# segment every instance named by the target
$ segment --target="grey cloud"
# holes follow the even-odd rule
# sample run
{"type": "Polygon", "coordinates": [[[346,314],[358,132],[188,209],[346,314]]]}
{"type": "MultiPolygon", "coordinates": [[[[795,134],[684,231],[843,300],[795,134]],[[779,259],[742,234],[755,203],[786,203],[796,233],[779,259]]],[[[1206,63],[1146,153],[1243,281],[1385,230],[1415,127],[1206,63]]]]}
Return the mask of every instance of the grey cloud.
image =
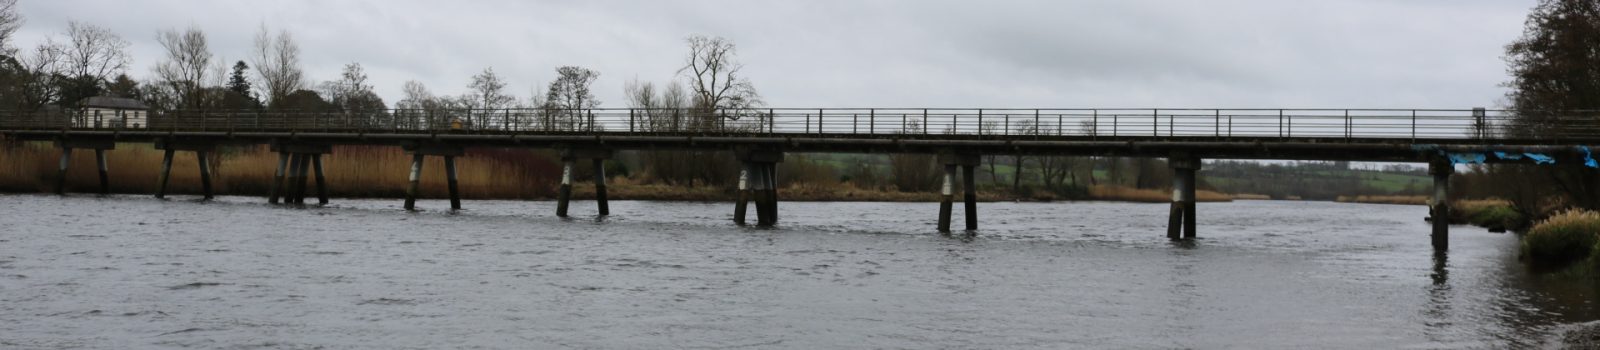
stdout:
{"type": "Polygon", "coordinates": [[[1488,107],[1503,95],[1502,46],[1520,34],[1522,20],[1533,1],[1336,1],[1316,2],[1257,0],[1193,1],[712,1],[562,2],[486,1],[205,1],[23,0],[23,14],[30,19],[19,38],[25,46],[64,29],[69,18],[107,26],[134,43],[136,77],[148,76],[148,67],[160,59],[154,32],[194,24],[209,33],[215,53],[228,60],[247,59],[251,37],[260,23],[292,32],[302,45],[306,67],[313,80],[332,80],[344,63],[362,62],[382,96],[393,102],[404,80],[421,80],[438,94],[462,94],[471,75],[491,65],[523,96],[550,80],[558,65],[582,65],[603,73],[595,88],[606,106],[622,106],[622,84],[631,79],[661,82],[673,78],[683,59],[683,37],[697,33],[726,36],[739,44],[748,75],[773,106],[1094,107],[1100,106],[1213,107],[1488,107]]]}

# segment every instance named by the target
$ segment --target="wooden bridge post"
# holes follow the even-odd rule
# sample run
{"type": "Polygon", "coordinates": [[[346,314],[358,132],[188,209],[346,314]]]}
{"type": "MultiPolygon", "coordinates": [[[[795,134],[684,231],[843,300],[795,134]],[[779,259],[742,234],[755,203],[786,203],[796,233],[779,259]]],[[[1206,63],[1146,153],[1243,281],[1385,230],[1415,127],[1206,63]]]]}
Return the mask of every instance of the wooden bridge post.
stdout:
{"type": "Polygon", "coordinates": [[[159,175],[158,189],[155,197],[159,199],[164,198],[169,181],[172,163],[175,151],[171,149],[166,149],[164,152],[161,172],[159,175]]]}
{"type": "Polygon", "coordinates": [[[415,202],[418,194],[420,179],[424,158],[424,154],[416,153],[413,156],[409,177],[409,182],[406,194],[406,198],[404,204],[404,209],[410,211],[415,210],[415,202]]]}
{"type": "Polygon", "coordinates": [[[458,179],[456,169],[455,156],[444,156],[444,162],[447,178],[447,186],[452,210],[460,210],[461,208],[458,184],[458,179]]]}
{"type": "Polygon", "coordinates": [[[315,181],[318,197],[318,205],[325,205],[329,203],[329,201],[321,154],[312,154],[312,163],[314,171],[315,181]]]}
{"type": "Polygon", "coordinates": [[[769,193],[767,188],[771,182],[766,178],[771,175],[768,172],[769,169],[763,163],[752,162],[751,185],[752,198],[755,203],[755,209],[757,217],[757,226],[770,226],[771,224],[767,205],[769,193]]]}
{"type": "Polygon", "coordinates": [[[55,194],[60,195],[64,195],[64,188],[67,176],[67,172],[70,162],[70,156],[73,149],[66,147],[60,147],[61,153],[59,160],[59,164],[56,184],[55,189],[55,194]]]}
{"type": "Polygon", "coordinates": [[[734,215],[733,219],[736,224],[741,226],[746,224],[746,215],[750,194],[750,187],[752,164],[749,162],[741,162],[741,168],[738,180],[737,191],[737,196],[735,204],[734,215]]]}
{"type": "Polygon", "coordinates": [[[941,188],[941,194],[942,196],[938,216],[937,228],[940,233],[949,233],[950,229],[953,203],[954,184],[956,175],[956,165],[948,164],[943,165],[943,182],[941,188]]]}
{"type": "Polygon", "coordinates": [[[1169,216],[1169,223],[1167,235],[1170,240],[1191,239],[1196,238],[1196,172],[1202,166],[1199,158],[1190,156],[1186,154],[1176,154],[1168,159],[1169,164],[1174,170],[1171,208],[1169,216]]]}
{"type": "Polygon", "coordinates": [[[976,200],[977,194],[975,183],[976,176],[975,175],[976,164],[970,164],[968,165],[962,165],[962,173],[964,188],[964,209],[966,225],[966,230],[970,231],[974,231],[978,229],[978,216],[976,200]]]}
{"type": "Polygon", "coordinates": [[[568,217],[569,200],[570,201],[572,189],[572,173],[575,160],[564,156],[560,187],[558,191],[557,206],[557,217],[568,217]]]}
{"type": "Polygon", "coordinates": [[[768,182],[767,190],[768,194],[766,198],[768,202],[767,204],[769,213],[768,226],[776,224],[779,220],[779,216],[778,201],[779,197],[778,192],[779,188],[777,174],[777,162],[765,163],[768,169],[766,173],[768,182]]]}
{"type": "Polygon", "coordinates": [[[290,153],[289,160],[289,171],[285,183],[284,204],[298,204],[298,188],[301,183],[298,177],[302,176],[301,167],[303,166],[301,160],[305,155],[298,153],[290,153]]]}
{"type": "Polygon", "coordinates": [[[104,195],[109,195],[109,183],[108,168],[104,149],[95,149],[94,151],[96,160],[101,194],[104,195]]]}
{"type": "Polygon", "coordinates": [[[195,153],[200,176],[202,184],[202,192],[204,201],[213,199],[211,172],[207,158],[207,153],[204,151],[196,151],[195,153]]]}
{"type": "Polygon", "coordinates": [[[300,156],[300,169],[297,177],[298,181],[296,195],[296,204],[305,204],[305,200],[310,187],[309,185],[311,168],[311,158],[315,155],[311,153],[302,153],[300,156]]]}
{"type": "Polygon", "coordinates": [[[271,183],[269,189],[269,204],[278,204],[281,190],[285,181],[287,168],[289,163],[289,152],[279,151],[277,166],[271,183]]]}
{"type": "Polygon", "coordinates": [[[1439,158],[1430,162],[1429,172],[1433,177],[1433,195],[1430,201],[1432,222],[1431,241],[1433,248],[1437,251],[1444,251],[1448,249],[1448,233],[1451,214],[1448,195],[1449,187],[1449,180],[1454,171],[1454,166],[1448,159],[1439,158]]]}
{"type": "Polygon", "coordinates": [[[592,158],[594,177],[594,182],[598,213],[601,216],[609,216],[609,208],[606,189],[606,174],[604,168],[604,158],[592,158]]]}

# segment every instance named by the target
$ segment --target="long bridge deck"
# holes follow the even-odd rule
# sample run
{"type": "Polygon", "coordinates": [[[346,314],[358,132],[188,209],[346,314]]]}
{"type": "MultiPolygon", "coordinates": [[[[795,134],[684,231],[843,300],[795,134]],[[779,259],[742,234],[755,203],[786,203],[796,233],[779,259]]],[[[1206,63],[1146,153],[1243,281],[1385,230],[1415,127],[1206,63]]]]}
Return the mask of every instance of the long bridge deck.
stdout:
{"type": "MultiPolygon", "coordinates": [[[[977,228],[973,175],[978,156],[988,154],[1155,157],[1167,158],[1176,173],[1169,237],[1177,239],[1194,237],[1194,174],[1205,158],[1429,162],[1435,177],[1435,217],[1449,212],[1444,200],[1454,163],[1483,162],[1595,164],[1588,146],[1600,143],[1600,111],[1547,112],[1476,109],[1126,109],[772,108],[700,112],[684,109],[459,109],[343,111],[333,112],[187,111],[148,113],[140,111],[86,110],[46,113],[0,113],[0,138],[19,141],[55,141],[63,150],[62,175],[72,148],[97,150],[97,158],[120,142],[149,142],[166,151],[162,191],[174,150],[206,152],[221,144],[271,144],[281,157],[271,202],[277,203],[280,181],[290,202],[303,202],[307,172],[314,167],[321,192],[321,157],[335,145],[390,145],[403,147],[414,154],[408,209],[412,207],[422,156],[444,156],[450,179],[453,208],[460,208],[454,189],[454,159],[466,147],[561,148],[565,165],[558,215],[565,216],[573,166],[577,159],[606,159],[616,150],[733,150],[745,164],[739,192],[755,201],[760,225],[772,225],[777,219],[775,167],[785,152],[906,153],[939,154],[946,168],[939,228],[947,232],[958,167],[962,169],[969,231],[977,228]],[[1512,123],[1518,117],[1536,122],[1512,123]]],[[[1434,244],[1445,248],[1446,220],[1435,220],[1434,244]]],[[[597,177],[602,215],[606,214],[603,175],[597,177]]],[[[735,220],[743,223],[746,200],[736,203],[735,220]]],[[[202,181],[209,182],[208,168],[202,167],[202,181]]]]}

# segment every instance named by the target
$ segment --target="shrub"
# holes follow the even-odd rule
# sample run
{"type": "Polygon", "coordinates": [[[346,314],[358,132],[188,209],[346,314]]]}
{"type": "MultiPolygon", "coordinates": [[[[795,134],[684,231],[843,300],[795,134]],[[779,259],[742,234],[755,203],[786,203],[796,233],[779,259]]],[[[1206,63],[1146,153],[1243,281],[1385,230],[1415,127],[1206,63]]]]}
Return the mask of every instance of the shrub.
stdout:
{"type": "Polygon", "coordinates": [[[1474,213],[1471,213],[1467,220],[1471,224],[1493,230],[1517,230],[1523,228],[1525,221],[1525,217],[1515,209],[1509,206],[1495,206],[1482,209],[1474,213]]]}
{"type": "Polygon", "coordinates": [[[1589,256],[1600,238],[1600,213],[1583,210],[1570,210],[1555,215],[1537,224],[1524,236],[1522,244],[1522,256],[1536,265],[1559,267],[1589,256]]]}

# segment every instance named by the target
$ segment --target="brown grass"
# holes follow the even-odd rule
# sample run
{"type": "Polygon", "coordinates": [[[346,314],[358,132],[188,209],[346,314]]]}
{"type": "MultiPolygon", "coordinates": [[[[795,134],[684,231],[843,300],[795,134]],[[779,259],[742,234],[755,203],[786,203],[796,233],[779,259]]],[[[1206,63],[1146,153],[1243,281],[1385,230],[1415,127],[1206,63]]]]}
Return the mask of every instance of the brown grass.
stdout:
{"type": "Polygon", "coordinates": [[[1358,196],[1338,196],[1336,202],[1361,203],[1384,204],[1413,205],[1427,205],[1429,200],[1429,196],[1415,195],[1376,195],[1372,196],[1366,195],[1358,196]]]}
{"type": "MultiPolygon", "coordinates": [[[[1097,185],[1090,188],[1090,198],[1097,200],[1104,200],[1138,202],[1164,203],[1173,201],[1171,192],[1167,190],[1145,189],[1139,189],[1120,186],[1097,185]]],[[[1234,197],[1227,194],[1212,191],[1196,190],[1196,200],[1200,202],[1227,202],[1232,201],[1234,197]]]]}
{"type": "Polygon", "coordinates": [[[1262,194],[1231,194],[1232,198],[1236,200],[1269,200],[1273,199],[1270,196],[1262,194]]]}
{"type": "MultiPolygon", "coordinates": [[[[547,198],[553,195],[555,179],[559,170],[549,156],[535,151],[511,151],[510,158],[496,150],[470,152],[457,160],[459,187],[464,198],[486,199],[547,198]]],[[[353,147],[337,147],[323,159],[330,195],[341,197],[402,197],[408,182],[411,157],[396,147],[353,147]]],[[[264,146],[220,150],[212,158],[215,192],[219,194],[246,195],[266,195],[279,159],[264,146]]],[[[0,151],[0,167],[13,171],[0,171],[0,190],[18,192],[47,192],[53,190],[59,150],[44,143],[26,143],[0,151]]],[[[148,144],[129,143],[106,153],[112,193],[150,194],[156,191],[163,152],[148,144]]],[[[67,182],[68,192],[99,192],[96,167],[92,150],[73,151],[67,182]]],[[[193,152],[178,151],[175,155],[168,193],[191,194],[200,192],[197,161],[193,152]]],[[[420,187],[422,197],[441,198],[448,195],[442,157],[427,157],[420,187]]]]}

